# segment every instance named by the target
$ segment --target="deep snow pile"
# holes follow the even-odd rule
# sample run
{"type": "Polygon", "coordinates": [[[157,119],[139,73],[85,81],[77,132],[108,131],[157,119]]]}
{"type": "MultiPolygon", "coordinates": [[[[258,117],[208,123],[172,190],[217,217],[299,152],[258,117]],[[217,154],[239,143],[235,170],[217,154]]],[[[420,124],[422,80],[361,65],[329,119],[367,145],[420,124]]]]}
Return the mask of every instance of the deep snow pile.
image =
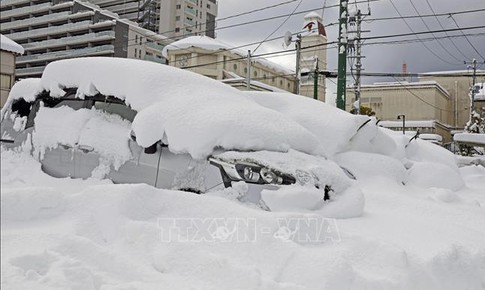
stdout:
{"type": "Polygon", "coordinates": [[[259,104],[265,107],[270,108],[288,116],[315,135],[320,142],[323,151],[328,155],[332,155],[342,150],[347,149],[349,142],[356,133],[360,126],[370,119],[366,116],[360,116],[352,115],[327,104],[309,98],[287,93],[250,92],[246,92],[250,97],[259,104]]]}
{"type": "Polygon", "coordinates": [[[258,105],[249,99],[240,91],[212,79],[190,72],[164,65],[138,60],[96,57],[64,60],[51,63],[45,69],[41,79],[41,87],[50,92],[51,96],[58,97],[64,96],[66,88],[78,88],[77,97],[81,98],[99,93],[121,99],[138,112],[132,126],[139,144],[144,147],[149,147],[160,139],[167,140],[170,148],[174,152],[186,152],[198,159],[207,157],[217,146],[229,149],[286,151],[291,148],[312,154],[317,149],[318,141],[312,133],[282,114],[258,105]]]}
{"type": "Polygon", "coordinates": [[[485,169],[478,167],[461,168],[461,176],[470,183],[469,187],[452,193],[429,189],[403,186],[392,177],[377,176],[357,181],[366,196],[366,207],[363,217],[342,220],[324,219],[321,214],[283,213],[266,212],[220,196],[231,196],[231,189],[214,196],[155,189],[146,185],[112,185],[93,180],[53,179],[40,171],[40,164],[26,154],[2,150],[1,154],[2,289],[366,289],[483,289],[485,281],[485,211],[476,204],[479,196],[484,203],[485,169]],[[298,234],[313,222],[325,233],[317,239],[309,240],[298,234]],[[194,222],[194,227],[184,227],[179,231],[166,231],[174,220],[194,222]]]}

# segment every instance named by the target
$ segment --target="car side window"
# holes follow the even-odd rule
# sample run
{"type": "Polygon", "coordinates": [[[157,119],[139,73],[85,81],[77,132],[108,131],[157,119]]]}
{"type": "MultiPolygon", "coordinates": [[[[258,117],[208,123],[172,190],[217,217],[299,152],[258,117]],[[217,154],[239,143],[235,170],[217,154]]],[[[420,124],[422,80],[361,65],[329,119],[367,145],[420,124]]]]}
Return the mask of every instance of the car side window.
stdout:
{"type": "Polygon", "coordinates": [[[96,101],[94,104],[94,108],[108,113],[110,114],[114,114],[118,115],[122,118],[131,122],[132,122],[135,117],[137,113],[137,112],[132,109],[128,106],[122,103],[96,101]]]}
{"type": "Polygon", "coordinates": [[[34,124],[34,120],[38,111],[41,106],[44,106],[48,108],[58,108],[63,106],[67,106],[75,110],[79,110],[80,109],[89,107],[92,101],[79,99],[68,99],[46,98],[41,99],[37,99],[32,107],[27,121],[26,128],[32,127],[34,124]]]}

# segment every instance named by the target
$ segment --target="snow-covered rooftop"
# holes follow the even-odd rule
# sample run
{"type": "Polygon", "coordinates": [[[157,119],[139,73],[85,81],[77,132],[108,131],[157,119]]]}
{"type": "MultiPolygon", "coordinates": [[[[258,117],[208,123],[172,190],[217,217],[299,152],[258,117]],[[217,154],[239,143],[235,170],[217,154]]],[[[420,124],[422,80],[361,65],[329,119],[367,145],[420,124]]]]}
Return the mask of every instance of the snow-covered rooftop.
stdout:
{"type": "MultiPolygon", "coordinates": [[[[165,47],[162,53],[166,58],[169,51],[185,50],[189,48],[198,48],[210,51],[229,51],[241,57],[247,57],[247,52],[240,49],[235,49],[234,47],[219,40],[207,37],[208,36],[191,36],[172,43],[165,47]]],[[[294,74],[294,71],[288,69],[282,66],[267,60],[263,58],[254,58],[254,61],[268,68],[280,73],[287,74],[294,74]]]]}
{"type": "MultiPolygon", "coordinates": [[[[426,77],[426,75],[431,75],[429,76],[435,75],[454,74],[470,74],[473,72],[469,70],[451,70],[449,71],[441,71],[427,72],[423,73],[423,77],[426,77]]],[[[477,74],[485,74],[485,70],[476,70],[477,74]]]]}
{"type": "Polygon", "coordinates": [[[2,34],[0,34],[0,49],[2,50],[11,52],[19,54],[23,54],[24,52],[24,48],[20,45],[14,41],[10,39],[2,34]]]}
{"type": "Polygon", "coordinates": [[[471,133],[459,133],[454,135],[454,141],[463,142],[473,143],[477,144],[481,144],[485,146],[485,134],[471,133]]]}
{"type": "Polygon", "coordinates": [[[304,16],[305,19],[312,18],[321,18],[319,19],[323,18],[317,13],[313,11],[309,13],[304,16]]]}
{"type": "MultiPolygon", "coordinates": [[[[411,120],[406,120],[405,123],[405,127],[408,128],[435,128],[435,125],[436,121],[432,120],[415,121],[411,120]]],[[[401,121],[380,121],[379,125],[386,128],[402,128],[403,122],[401,121]]]]}
{"type": "Polygon", "coordinates": [[[363,85],[362,84],[362,88],[374,88],[395,87],[417,87],[415,88],[424,87],[437,87],[441,90],[446,94],[449,95],[449,92],[442,86],[437,82],[435,81],[425,81],[413,82],[401,81],[399,82],[377,82],[373,84],[363,85]]]}

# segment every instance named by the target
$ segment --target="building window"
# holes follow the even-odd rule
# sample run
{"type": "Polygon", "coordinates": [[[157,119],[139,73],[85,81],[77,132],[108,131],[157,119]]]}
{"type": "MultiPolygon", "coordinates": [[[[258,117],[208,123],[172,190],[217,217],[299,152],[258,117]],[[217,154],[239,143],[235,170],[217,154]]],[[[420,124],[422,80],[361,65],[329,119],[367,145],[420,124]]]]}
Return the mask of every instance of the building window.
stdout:
{"type": "Polygon", "coordinates": [[[207,4],[207,9],[210,9],[211,8],[210,4],[207,4]]]}
{"type": "Polygon", "coordinates": [[[176,29],[175,27],[175,32],[180,32],[180,28],[178,26],[176,29]]]}
{"type": "Polygon", "coordinates": [[[1,74],[1,80],[0,78],[1,84],[1,88],[4,89],[10,89],[11,87],[11,76],[6,74],[1,74]]]}
{"type": "Polygon", "coordinates": [[[181,9],[181,5],[179,4],[177,4],[176,7],[177,10],[181,9]]]}
{"type": "Polygon", "coordinates": [[[244,68],[244,72],[246,75],[248,71],[247,68],[244,68]]]}
{"type": "Polygon", "coordinates": [[[139,50],[139,54],[138,57],[141,58],[141,52],[143,51],[139,50]]]}
{"type": "Polygon", "coordinates": [[[254,77],[258,77],[256,76],[258,75],[256,69],[253,74],[254,74],[254,77]]]}
{"type": "Polygon", "coordinates": [[[142,44],[143,37],[140,36],[140,42],[138,43],[142,44]]]}
{"type": "Polygon", "coordinates": [[[237,68],[237,64],[234,64],[233,67],[233,68],[236,72],[237,68]]]}
{"type": "Polygon", "coordinates": [[[134,56],[136,59],[137,55],[137,48],[135,48],[134,51],[134,56]]]}
{"type": "Polygon", "coordinates": [[[283,82],[284,81],[280,80],[280,86],[283,86],[283,82]]]}
{"type": "Polygon", "coordinates": [[[138,35],[135,35],[135,44],[138,43],[138,35]]]}
{"type": "Polygon", "coordinates": [[[180,19],[180,16],[176,16],[175,19],[177,21],[181,20],[180,19]]]}

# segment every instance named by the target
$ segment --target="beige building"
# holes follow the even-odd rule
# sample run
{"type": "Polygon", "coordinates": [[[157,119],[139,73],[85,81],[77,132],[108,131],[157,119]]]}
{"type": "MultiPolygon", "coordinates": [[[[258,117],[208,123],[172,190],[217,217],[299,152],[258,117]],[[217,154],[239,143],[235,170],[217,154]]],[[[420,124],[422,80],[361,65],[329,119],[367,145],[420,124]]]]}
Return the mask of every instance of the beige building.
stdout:
{"type": "MultiPolygon", "coordinates": [[[[201,36],[195,36],[182,39],[167,46],[164,52],[170,65],[189,70],[224,82],[242,90],[247,90],[246,80],[248,71],[247,66],[247,51],[236,49],[229,45],[217,40],[201,36]]],[[[326,56],[326,47],[327,39],[321,16],[313,12],[305,15],[303,26],[305,30],[301,35],[300,71],[302,75],[300,82],[300,94],[309,97],[314,97],[315,72],[317,67],[320,72],[325,71],[327,67],[326,56]]],[[[250,71],[250,90],[267,91],[275,91],[280,90],[297,93],[297,81],[295,72],[265,59],[260,57],[252,57],[250,71]]],[[[317,99],[325,102],[325,78],[321,72],[318,76],[317,89],[317,99]]]]}
{"type": "Polygon", "coordinates": [[[0,35],[0,81],[1,85],[0,90],[0,108],[4,105],[11,89],[15,81],[15,74],[16,56],[24,53],[24,48],[15,42],[3,35],[0,35]]]}
{"type": "MultiPolygon", "coordinates": [[[[300,85],[300,95],[302,95],[314,98],[315,80],[315,72],[317,67],[320,72],[327,70],[327,63],[326,48],[327,38],[324,27],[322,23],[322,17],[318,14],[314,12],[311,12],[304,17],[304,28],[306,31],[302,33],[301,46],[300,68],[302,75],[300,85]]],[[[318,74],[317,89],[317,99],[325,102],[325,78],[322,74],[318,74]]]]}
{"type": "MultiPolygon", "coordinates": [[[[452,119],[449,124],[458,129],[463,129],[470,116],[470,89],[472,85],[472,71],[446,71],[444,72],[436,72],[426,73],[426,76],[419,78],[424,81],[430,80],[438,82],[450,94],[451,108],[453,110],[452,119]]],[[[485,70],[478,70],[477,75],[476,82],[481,83],[485,82],[485,70]]]]}
{"type": "MultiPolygon", "coordinates": [[[[218,40],[203,36],[193,36],[178,41],[166,46],[164,51],[169,62],[169,65],[189,70],[217,80],[225,80],[230,84],[238,83],[235,86],[246,91],[246,86],[242,85],[248,71],[247,66],[247,58],[243,51],[234,49],[230,46],[218,40]]],[[[295,74],[294,72],[263,58],[254,58],[250,67],[250,72],[252,83],[251,90],[272,90],[267,86],[271,86],[285,91],[294,92],[295,88],[295,74]]]]}
{"type": "MultiPolygon", "coordinates": [[[[398,115],[405,115],[405,123],[406,131],[420,131],[420,133],[435,134],[441,135],[444,143],[451,141],[451,137],[450,133],[452,129],[454,111],[450,94],[446,89],[435,81],[412,82],[414,83],[404,82],[378,83],[371,85],[363,85],[361,91],[361,105],[371,109],[379,120],[390,121],[386,127],[397,130],[402,130],[402,121],[398,121],[398,115]]],[[[352,89],[347,90],[346,110],[350,111],[355,101],[355,96],[352,89]]],[[[386,125],[385,121],[380,125],[386,125]]]]}

